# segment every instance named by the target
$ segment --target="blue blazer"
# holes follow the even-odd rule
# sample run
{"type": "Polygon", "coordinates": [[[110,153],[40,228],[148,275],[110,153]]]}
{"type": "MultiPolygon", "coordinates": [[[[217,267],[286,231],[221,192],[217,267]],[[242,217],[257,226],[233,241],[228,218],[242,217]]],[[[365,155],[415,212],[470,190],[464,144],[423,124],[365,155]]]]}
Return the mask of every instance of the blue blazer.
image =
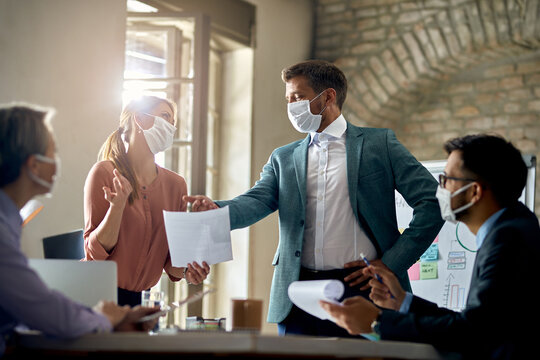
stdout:
{"type": "Polygon", "coordinates": [[[540,253],[540,230],[538,218],[524,205],[517,202],[506,209],[490,230],[477,253],[465,309],[461,313],[444,308],[440,308],[435,304],[415,296],[407,314],[384,310],[380,317],[380,332],[383,339],[429,343],[443,350],[462,353],[464,359],[523,359],[534,358],[538,352],[538,331],[534,330],[540,323],[540,309],[537,303],[540,293],[538,286],[538,257],[540,253]]]}
{"type": "MultiPolygon", "coordinates": [[[[443,224],[435,194],[438,183],[425,167],[421,165],[397,139],[393,131],[386,129],[356,127],[347,122],[346,141],[347,172],[350,200],[353,211],[360,225],[373,243],[381,259],[399,278],[404,289],[411,289],[406,271],[422,254],[435,238],[443,224]],[[394,190],[398,190],[414,210],[413,218],[408,228],[401,235],[397,226],[394,190]]],[[[229,201],[215,201],[219,207],[229,206],[231,229],[249,226],[275,211],[279,210],[279,244],[273,260],[274,272],[271,289],[268,318],[268,322],[282,322],[293,307],[287,292],[289,284],[299,279],[304,233],[306,195],[307,157],[310,135],[305,138],[274,150],[255,185],[245,193],[229,201]]]]}

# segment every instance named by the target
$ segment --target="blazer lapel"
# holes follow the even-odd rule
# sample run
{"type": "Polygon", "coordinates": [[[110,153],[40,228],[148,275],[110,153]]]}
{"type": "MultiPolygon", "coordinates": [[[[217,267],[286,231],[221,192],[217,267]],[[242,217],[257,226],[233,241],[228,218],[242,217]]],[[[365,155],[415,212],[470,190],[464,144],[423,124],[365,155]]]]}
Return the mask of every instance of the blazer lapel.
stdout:
{"type": "Polygon", "coordinates": [[[306,185],[307,163],[307,150],[309,145],[310,139],[310,134],[299,144],[299,146],[294,149],[293,154],[293,158],[295,169],[296,174],[296,178],[300,193],[303,206],[305,206],[306,202],[306,185]]]}
{"type": "Polygon", "coordinates": [[[354,126],[347,122],[346,147],[347,169],[347,175],[349,191],[349,195],[353,211],[358,220],[357,197],[357,190],[359,169],[364,137],[361,128],[354,126]]]}

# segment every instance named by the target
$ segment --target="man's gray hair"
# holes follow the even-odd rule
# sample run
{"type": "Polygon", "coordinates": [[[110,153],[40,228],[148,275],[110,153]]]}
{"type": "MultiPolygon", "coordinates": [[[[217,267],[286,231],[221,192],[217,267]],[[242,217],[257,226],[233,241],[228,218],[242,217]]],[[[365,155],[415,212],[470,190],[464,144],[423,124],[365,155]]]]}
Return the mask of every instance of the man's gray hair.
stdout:
{"type": "Polygon", "coordinates": [[[46,108],[31,104],[19,103],[8,104],[0,105],[0,188],[17,180],[20,175],[22,166],[29,157],[34,154],[45,154],[49,143],[50,135],[53,132],[49,121],[56,111],[50,108],[46,108]]]}

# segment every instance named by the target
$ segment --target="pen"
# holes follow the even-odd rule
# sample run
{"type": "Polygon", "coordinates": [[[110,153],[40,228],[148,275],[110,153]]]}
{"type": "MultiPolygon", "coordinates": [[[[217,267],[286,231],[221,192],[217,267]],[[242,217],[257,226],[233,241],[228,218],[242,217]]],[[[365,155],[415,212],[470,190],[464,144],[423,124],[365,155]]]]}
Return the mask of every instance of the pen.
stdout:
{"type": "MultiPolygon", "coordinates": [[[[365,263],[367,267],[371,265],[367,258],[366,257],[363,253],[360,253],[360,256],[365,263]]],[[[384,284],[381,277],[376,273],[374,273],[376,279],[382,284],[384,284]]],[[[396,298],[390,293],[392,299],[396,298]]]]}

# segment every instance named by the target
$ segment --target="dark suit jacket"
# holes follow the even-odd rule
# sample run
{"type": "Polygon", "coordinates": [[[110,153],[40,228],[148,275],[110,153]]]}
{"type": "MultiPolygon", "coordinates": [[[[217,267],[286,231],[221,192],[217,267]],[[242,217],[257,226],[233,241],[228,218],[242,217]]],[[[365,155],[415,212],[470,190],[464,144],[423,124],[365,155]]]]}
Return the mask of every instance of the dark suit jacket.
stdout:
{"type": "MultiPolygon", "coordinates": [[[[350,204],[358,221],[376,248],[381,259],[398,277],[403,287],[410,290],[407,269],[419,258],[436,236],[443,224],[435,192],[438,185],[434,178],[397,139],[393,131],[388,129],[360,128],[348,123],[346,135],[346,163],[350,204]],[[414,211],[413,220],[401,235],[397,225],[395,203],[395,189],[400,192],[414,211]]],[[[287,291],[290,284],[299,279],[303,246],[305,217],[307,156],[310,137],[303,139],[276,149],[263,169],[260,180],[247,192],[229,201],[217,201],[218,207],[229,206],[231,230],[249,226],[275,211],[279,210],[279,244],[273,260],[274,270],[270,299],[268,322],[280,322],[284,320],[292,307],[287,291]]]]}
{"type": "Polygon", "coordinates": [[[523,204],[517,203],[506,209],[491,229],[477,253],[466,307],[461,313],[438,307],[434,304],[415,296],[408,314],[384,310],[380,318],[380,330],[382,339],[389,339],[430,343],[442,349],[461,352],[466,358],[491,359],[529,358],[538,356],[538,346],[532,336],[539,333],[540,320],[539,291],[537,272],[540,264],[540,231],[538,218],[523,204]]]}

